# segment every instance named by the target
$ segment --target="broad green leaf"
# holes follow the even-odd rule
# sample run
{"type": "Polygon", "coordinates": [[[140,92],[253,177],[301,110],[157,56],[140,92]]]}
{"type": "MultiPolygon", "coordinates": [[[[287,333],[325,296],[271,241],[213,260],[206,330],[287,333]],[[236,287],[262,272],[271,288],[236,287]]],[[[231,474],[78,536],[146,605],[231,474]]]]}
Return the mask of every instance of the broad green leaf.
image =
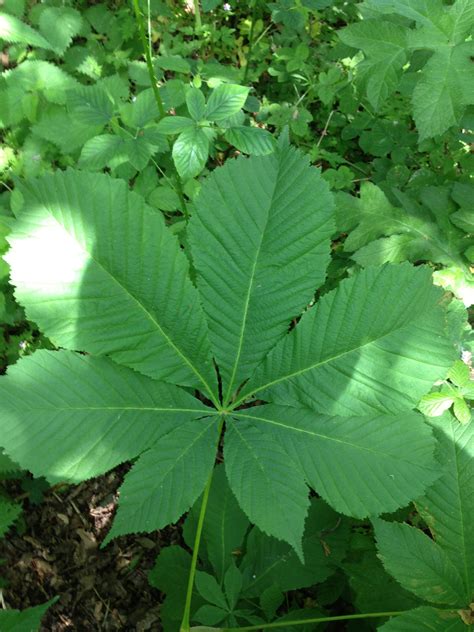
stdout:
{"type": "Polygon", "coordinates": [[[395,415],[373,415],[365,417],[322,417],[307,409],[297,409],[269,404],[233,414],[239,420],[245,420],[267,435],[277,440],[293,461],[299,464],[307,482],[314,489],[337,511],[359,518],[393,511],[420,496],[436,478],[437,471],[434,453],[435,444],[429,428],[421,416],[415,413],[406,413],[395,415]]]}
{"type": "Polygon", "coordinates": [[[34,46],[45,49],[50,50],[53,48],[49,42],[42,35],[26,24],[12,15],[0,12],[0,39],[10,43],[14,43],[23,44],[29,46],[34,46]]]}
{"type": "Polygon", "coordinates": [[[451,368],[447,376],[449,380],[459,387],[463,387],[468,385],[470,381],[470,367],[465,363],[461,360],[457,360],[451,368]]]}
{"type": "Polygon", "coordinates": [[[461,575],[446,553],[443,548],[420,530],[411,526],[377,519],[373,520],[379,556],[386,569],[402,586],[422,599],[435,604],[455,606],[459,607],[466,605],[465,596],[466,592],[461,575]]]}
{"type": "Polygon", "coordinates": [[[38,60],[32,61],[28,60],[21,63],[18,67],[11,70],[7,70],[2,76],[7,87],[8,100],[12,108],[17,108],[21,106],[21,101],[26,94],[31,93],[35,95],[42,94],[48,102],[63,105],[66,101],[66,96],[70,90],[78,89],[79,85],[77,81],[65,72],[59,67],[46,61],[38,60]]]}
{"type": "Polygon", "coordinates": [[[403,65],[407,62],[407,55],[405,50],[407,46],[407,29],[391,22],[385,22],[375,19],[370,19],[354,23],[339,31],[338,35],[345,44],[355,48],[359,48],[364,52],[366,59],[358,68],[367,81],[366,89],[369,102],[377,111],[387,99],[397,89],[403,65]]]}
{"type": "Polygon", "coordinates": [[[134,138],[124,138],[124,149],[130,163],[139,171],[143,170],[147,165],[151,157],[156,153],[164,152],[168,150],[168,144],[164,135],[160,133],[156,125],[151,125],[139,131],[134,138]]]}
{"type": "Polygon", "coordinates": [[[186,104],[190,115],[195,121],[199,122],[204,118],[205,112],[205,98],[202,92],[198,89],[194,87],[190,87],[186,93],[186,104]]]}
{"type": "Polygon", "coordinates": [[[204,626],[192,627],[193,632],[215,632],[221,630],[211,627],[205,627],[208,626],[213,626],[222,621],[228,615],[228,610],[207,604],[202,606],[193,616],[193,620],[207,625],[204,626]]]}
{"type": "Polygon", "coordinates": [[[39,23],[40,32],[51,45],[53,49],[57,54],[62,55],[70,45],[73,37],[78,36],[83,24],[81,14],[76,10],[71,7],[62,7],[45,7],[41,13],[39,23]]]}
{"type": "Polygon", "coordinates": [[[0,380],[2,442],[6,451],[14,460],[37,476],[45,476],[53,482],[66,480],[76,482],[101,474],[121,463],[136,456],[174,428],[192,419],[196,419],[211,411],[183,390],[171,385],[154,381],[107,359],[81,355],[66,351],[55,352],[40,350],[9,368],[8,375],[0,380]]]}
{"type": "Polygon", "coordinates": [[[196,129],[195,122],[191,119],[186,117],[180,116],[167,116],[160,120],[157,126],[158,131],[164,134],[178,134],[190,128],[196,129]]]}
{"type": "Polygon", "coordinates": [[[257,156],[262,156],[272,153],[275,149],[275,144],[273,136],[267,131],[263,129],[255,127],[237,126],[226,130],[224,137],[227,141],[241,151],[245,153],[257,156]]]}
{"type": "Polygon", "coordinates": [[[144,531],[148,532],[160,529],[177,520],[186,512],[202,492],[210,475],[215,460],[217,436],[217,419],[213,417],[208,419],[190,421],[179,426],[164,436],[152,447],[144,453],[126,476],[123,484],[120,488],[120,497],[118,509],[112,528],[105,541],[109,542],[112,538],[125,534],[144,531]]]}
{"type": "Polygon", "coordinates": [[[82,86],[68,92],[67,97],[67,105],[69,113],[74,120],[86,125],[105,125],[110,121],[114,113],[114,103],[111,97],[104,88],[98,85],[92,86],[82,86]]]}
{"type": "Polygon", "coordinates": [[[305,561],[303,566],[294,550],[286,543],[266,535],[254,526],[247,539],[245,555],[240,566],[244,581],[244,593],[246,597],[258,597],[273,586],[282,592],[304,588],[324,581],[334,573],[337,566],[346,554],[349,538],[349,522],[343,519],[320,499],[312,499],[309,510],[302,543],[305,561]]]}
{"type": "Polygon", "coordinates": [[[209,149],[209,140],[203,129],[198,127],[193,126],[188,128],[181,132],[173,145],[172,155],[177,170],[180,176],[185,180],[191,179],[199,174],[205,166],[208,157],[209,149]]]}
{"type": "Polygon", "coordinates": [[[390,203],[381,189],[369,182],[361,184],[360,199],[344,193],[336,194],[336,213],[338,229],[345,232],[351,231],[344,242],[344,251],[353,253],[352,257],[360,266],[380,265],[387,262],[395,262],[427,260],[450,265],[459,262],[460,243],[451,244],[448,240],[445,232],[438,227],[435,217],[424,207],[413,205],[411,200],[402,198],[405,208],[395,207],[390,203]]]}
{"type": "MultiPolygon", "coordinates": [[[[184,609],[189,571],[191,564],[191,555],[180,546],[172,545],[162,549],[157,557],[155,565],[148,575],[149,582],[154,587],[162,591],[166,596],[160,607],[160,619],[165,631],[176,632],[179,628],[184,609]]],[[[192,613],[204,602],[194,586],[192,596],[192,613]]]]}
{"type": "Polygon", "coordinates": [[[160,116],[155,97],[152,89],[142,90],[136,97],[134,97],[132,102],[124,104],[120,109],[121,118],[125,124],[131,127],[141,128],[151,122],[157,122],[160,116]]]}
{"type": "Polygon", "coordinates": [[[41,621],[48,608],[57,601],[57,597],[41,605],[21,610],[0,610],[0,629],[4,632],[37,632],[41,627],[41,621]]]}
{"type": "Polygon", "coordinates": [[[474,496],[472,492],[474,485],[474,425],[471,423],[465,426],[461,425],[448,414],[443,417],[430,420],[439,444],[439,455],[441,463],[441,476],[417,503],[417,507],[433,533],[437,543],[441,546],[463,577],[468,596],[474,593],[474,524],[474,496]]]}
{"type": "Polygon", "coordinates": [[[430,417],[436,417],[441,415],[453,405],[455,397],[455,394],[451,392],[443,391],[439,392],[433,392],[423,396],[418,407],[423,414],[430,417]]]}
{"type": "Polygon", "coordinates": [[[395,617],[393,617],[377,629],[383,632],[468,632],[470,628],[465,626],[458,613],[453,611],[439,610],[425,606],[422,606],[395,617]]]}
{"type": "Polygon", "coordinates": [[[226,610],[228,606],[226,598],[214,576],[199,570],[196,575],[196,587],[201,596],[208,602],[226,610]]]}
{"type": "Polygon", "coordinates": [[[52,106],[47,111],[41,114],[41,117],[33,127],[34,134],[57,145],[63,153],[69,154],[74,152],[92,138],[101,133],[102,125],[96,125],[82,124],[78,121],[73,119],[62,106],[52,106]]]}
{"type": "Polygon", "coordinates": [[[78,164],[80,167],[92,170],[100,170],[107,166],[111,166],[115,167],[127,161],[128,157],[124,139],[114,134],[101,134],[86,141],[81,152],[78,164]]]}
{"type": "Polygon", "coordinates": [[[229,401],[234,389],[255,369],[278,339],[286,333],[291,318],[298,316],[311,300],[315,290],[323,283],[329,256],[329,239],[333,230],[332,217],[332,199],[327,186],[316,169],[311,168],[307,159],[298,150],[284,149],[271,157],[231,160],[222,169],[217,169],[205,183],[195,205],[195,211],[189,225],[189,236],[194,262],[198,272],[198,285],[208,319],[212,346],[219,366],[224,388],[224,400],[229,401]]]}
{"type": "Polygon", "coordinates": [[[338,288],[323,296],[315,307],[305,313],[296,327],[269,354],[244,389],[240,400],[262,390],[264,399],[285,405],[306,406],[324,414],[347,416],[372,414],[374,412],[391,413],[414,408],[424,393],[430,389],[434,381],[445,376],[457,354],[444,334],[444,315],[437,305],[441,292],[431,284],[431,271],[425,268],[402,264],[367,269],[340,283],[338,288]]]}
{"type": "Polygon", "coordinates": [[[227,427],[224,452],[226,473],[230,486],[242,508],[249,518],[253,522],[264,532],[289,543],[295,550],[299,558],[303,560],[302,538],[304,529],[304,523],[309,505],[308,490],[297,464],[270,435],[244,419],[239,418],[228,422],[227,427]]]}
{"type": "Polygon", "coordinates": [[[146,206],[140,196],[129,192],[125,182],[102,175],[71,171],[28,181],[21,188],[25,204],[9,240],[12,247],[7,257],[12,269],[12,279],[18,299],[26,308],[28,314],[58,346],[98,354],[108,354],[115,360],[155,378],[187,385],[199,384],[212,398],[215,378],[210,355],[206,324],[197,293],[188,277],[188,262],[176,239],[165,227],[162,216],[146,206]]]}
{"type": "Polygon", "coordinates": [[[4,498],[5,497],[0,496],[0,537],[3,538],[13,524],[15,520],[19,517],[22,512],[22,508],[19,504],[11,502],[4,498]]]}
{"type": "Polygon", "coordinates": [[[474,83],[474,70],[471,59],[473,48],[471,41],[465,48],[461,45],[455,48],[446,47],[439,50],[432,56],[425,66],[420,80],[417,85],[413,94],[413,109],[415,121],[420,134],[420,140],[439,135],[458,123],[463,113],[465,105],[474,103],[473,89],[469,94],[465,84],[474,83]]]}
{"type": "Polygon", "coordinates": [[[468,405],[462,397],[459,397],[454,400],[453,409],[453,413],[460,423],[465,424],[469,423],[471,419],[471,411],[468,405]]]}
{"type": "Polygon", "coordinates": [[[231,116],[239,111],[244,105],[249,92],[249,88],[233,84],[229,84],[223,83],[217,87],[212,91],[205,108],[205,118],[212,121],[221,121],[231,116]]]}

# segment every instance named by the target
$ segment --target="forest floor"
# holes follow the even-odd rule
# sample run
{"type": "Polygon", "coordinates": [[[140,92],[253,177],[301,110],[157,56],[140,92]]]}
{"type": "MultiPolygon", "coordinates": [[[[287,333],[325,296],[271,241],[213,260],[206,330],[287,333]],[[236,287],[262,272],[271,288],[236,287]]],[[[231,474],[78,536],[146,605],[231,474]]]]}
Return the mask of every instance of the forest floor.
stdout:
{"type": "Polygon", "coordinates": [[[36,505],[30,504],[24,514],[24,527],[14,530],[0,543],[0,557],[3,562],[0,573],[7,586],[3,591],[3,601],[8,607],[22,609],[39,604],[57,595],[61,598],[46,614],[41,632],[60,632],[72,630],[79,632],[110,632],[118,630],[140,632],[161,630],[159,619],[159,604],[162,599],[160,592],[149,585],[147,576],[161,548],[172,543],[182,543],[179,527],[171,526],[164,530],[150,534],[117,538],[104,548],[100,546],[110,526],[117,504],[117,490],[129,466],[121,466],[106,475],[59,491],[53,489],[44,494],[42,502],[36,505]]]}

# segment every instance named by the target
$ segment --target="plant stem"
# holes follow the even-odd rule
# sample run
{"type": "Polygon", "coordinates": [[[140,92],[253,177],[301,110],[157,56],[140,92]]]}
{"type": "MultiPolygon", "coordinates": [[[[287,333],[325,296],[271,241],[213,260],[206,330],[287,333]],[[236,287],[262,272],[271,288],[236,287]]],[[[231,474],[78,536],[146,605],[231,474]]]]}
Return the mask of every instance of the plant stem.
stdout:
{"type": "MultiPolygon", "coordinates": [[[[190,632],[190,625],[191,603],[200,543],[209,496],[214,470],[213,468],[206,484],[203,494],[196,532],[193,548],[193,551],[188,581],[187,591],[183,616],[180,628],[180,632],[190,632]]],[[[216,450],[217,452],[224,424],[224,417],[222,416],[219,422],[216,450]]]]}
{"type": "Polygon", "coordinates": [[[160,119],[167,115],[158,89],[156,76],[154,70],[150,50],[148,45],[141,14],[138,0],[133,0],[136,19],[140,37],[142,43],[149,75],[156,102],[158,107],[160,119]]]}
{"type": "Polygon", "coordinates": [[[202,25],[200,8],[199,4],[199,0],[194,0],[194,4],[195,22],[195,27],[196,29],[200,29],[202,25]]]}
{"type": "Polygon", "coordinates": [[[262,625],[249,626],[245,626],[237,628],[221,628],[222,632],[237,632],[254,631],[285,627],[295,625],[302,625],[310,623],[317,623],[341,621],[383,617],[389,617],[403,614],[407,611],[394,611],[392,612],[388,612],[348,615],[344,615],[333,617],[327,617],[313,618],[289,621],[271,623],[262,625]]]}
{"type": "MultiPolygon", "coordinates": [[[[142,18],[139,7],[139,0],[133,0],[134,9],[139,32],[142,43],[147,65],[148,72],[159,114],[159,120],[167,115],[159,92],[156,74],[153,66],[150,47],[147,43],[147,38],[145,32],[142,18]]],[[[187,224],[189,217],[186,202],[184,198],[182,181],[178,172],[176,171],[175,177],[178,196],[182,207],[182,211],[187,224]]],[[[195,4],[197,4],[197,0],[195,0],[195,4]]]]}
{"type": "Polygon", "coordinates": [[[254,0],[253,5],[251,21],[251,25],[249,35],[249,46],[244,73],[243,80],[244,85],[247,81],[248,74],[250,61],[252,56],[254,31],[255,24],[256,20],[257,0],[254,0]]]}

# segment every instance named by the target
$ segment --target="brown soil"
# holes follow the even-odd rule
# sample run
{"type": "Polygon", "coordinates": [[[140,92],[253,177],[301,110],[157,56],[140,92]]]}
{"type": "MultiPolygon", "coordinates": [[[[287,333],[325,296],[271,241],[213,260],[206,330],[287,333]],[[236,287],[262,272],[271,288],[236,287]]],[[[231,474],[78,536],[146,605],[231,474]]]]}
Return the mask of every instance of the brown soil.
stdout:
{"type": "Polygon", "coordinates": [[[5,562],[0,568],[0,576],[7,584],[2,593],[6,607],[22,609],[42,603],[55,596],[61,597],[43,619],[42,632],[60,632],[64,631],[91,632],[128,631],[132,632],[160,631],[159,611],[162,594],[148,584],[147,575],[161,547],[180,541],[179,529],[172,526],[159,532],[118,538],[101,550],[100,545],[110,527],[117,503],[117,490],[128,467],[121,466],[109,474],[66,489],[47,492],[39,505],[26,504],[23,516],[24,528],[13,529],[0,544],[0,558],[5,562]]]}

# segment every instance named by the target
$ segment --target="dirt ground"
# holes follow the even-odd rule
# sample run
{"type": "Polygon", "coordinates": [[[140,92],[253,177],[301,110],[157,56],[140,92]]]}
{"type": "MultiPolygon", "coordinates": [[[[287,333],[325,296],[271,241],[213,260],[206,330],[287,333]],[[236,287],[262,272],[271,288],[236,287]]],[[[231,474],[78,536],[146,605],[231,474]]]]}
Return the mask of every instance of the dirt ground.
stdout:
{"type": "Polygon", "coordinates": [[[0,568],[0,576],[6,585],[3,591],[4,602],[9,607],[21,609],[40,604],[57,595],[61,599],[47,612],[41,632],[58,632],[74,630],[78,632],[127,631],[131,632],[160,631],[159,606],[162,595],[148,584],[147,575],[161,547],[181,541],[180,530],[173,526],[154,534],[141,534],[118,538],[101,550],[100,545],[110,526],[117,503],[117,490],[128,467],[123,466],[106,475],[65,489],[48,491],[40,504],[28,506],[18,530],[13,530],[0,544],[0,557],[4,563],[0,568]]]}

